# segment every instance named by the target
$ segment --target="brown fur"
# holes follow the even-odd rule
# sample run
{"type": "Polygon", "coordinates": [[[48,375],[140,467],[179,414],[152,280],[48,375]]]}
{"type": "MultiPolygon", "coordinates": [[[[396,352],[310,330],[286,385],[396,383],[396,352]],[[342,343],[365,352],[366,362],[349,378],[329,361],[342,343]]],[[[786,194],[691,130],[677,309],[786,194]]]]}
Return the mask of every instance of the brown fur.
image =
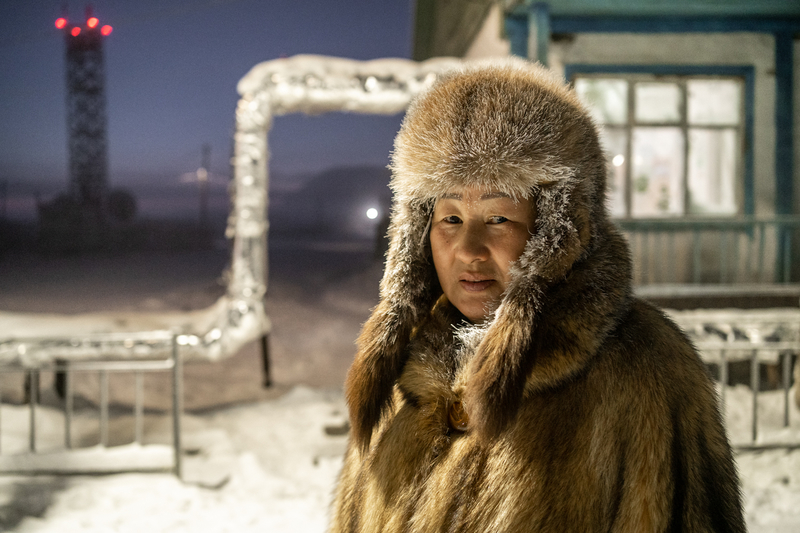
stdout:
{"type": "Polygon", "coordinates": [[[331,532],[436,531],[744,531],[738,482],[710,380],[689,342],[659,311],[631,297],[629,256],[626,243],[608,220],[604,204],[605,164],[593,123],[571,92],[544,70],[519,60],[498,66],[478,67],[447,77],[411,106],[397,139],[393,159],[395,203],[381,299],[358,339],[358,352],[347,378],[346,391],[353,431],[333,508],[331,532]],[[454,187],[478,184],[533,199],[537,216],[527,248],[512,268],[512,279],[496,312],[485,325],[470,325],[442,296],[429,257],[427,226],[436,197],[454,187]],[[448,408],[461,401],[470,418],[465,434],[450,428],[448,408]]]}

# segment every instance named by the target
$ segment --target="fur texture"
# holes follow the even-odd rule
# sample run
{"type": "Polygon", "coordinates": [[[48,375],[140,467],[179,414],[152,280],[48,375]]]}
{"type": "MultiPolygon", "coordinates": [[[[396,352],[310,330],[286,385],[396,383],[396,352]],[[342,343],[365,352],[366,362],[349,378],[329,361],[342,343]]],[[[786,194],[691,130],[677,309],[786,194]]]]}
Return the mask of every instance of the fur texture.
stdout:
{"type": "Polygon", "coordinates": [[[631,297],[629,256],[626,243],[608,220],[605,205],[605,163],[594,124],[572,92],[545,70],[519,59],[475,67],[447,76],[411,105],[394,146],[392,187],[395,195],[385,275],[381,284],[381,300],[362,330],[345,388],[353,430],[334,505],[331,531],[632,531],[744,531],[738,482],[711,383],[690,343],[659,311],[631,297]],[[478,185],[534,200],[537,221],[521,258],[512,266],[512,279],[496,312],[485,325],[469,325],[442,295],[430,257],[428,227],[435,199],[451,188],[478,185]],[[456,403],[470,416],[467,432],[455,431],[447,416],[456,403]]]}

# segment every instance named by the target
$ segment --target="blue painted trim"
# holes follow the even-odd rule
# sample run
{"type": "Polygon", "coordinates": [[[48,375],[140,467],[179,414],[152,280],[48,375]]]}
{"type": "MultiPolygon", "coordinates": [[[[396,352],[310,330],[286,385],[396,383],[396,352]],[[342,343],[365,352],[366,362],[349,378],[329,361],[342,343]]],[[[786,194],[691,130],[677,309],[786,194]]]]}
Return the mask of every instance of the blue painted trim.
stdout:
{"type": "Polygon", "coordinates": [[[743,185],[744,197],[744,214],[749,215],[753,215],[755,211],[754,170],[754,149],[755,145],[754,136],[754,123],[755,83],[755,71],[754,67],[741,67],[747,71],[743,74],[745,82],[745,104],[744,161],[744,181],[743,185]]]}
{"type": "MultiPolygon", "coordinates": [[[[551,5],[551,12],[557,16],[636,17],[759,17],[786,18],[800,16],[800,5],[794,0],[627,0],[547,0],[551,5]]],[[[518,1],[510,12],[515,13],[524,12],[526,5],[535,0],[518,1]]],[[[505,0],[505,4],[513,3],[505,0]]]]}
{"type": "Polygon", "coordinates": [[[510,43],[511,54],[528,59],[530,54],[529,39],[532,32],[537,36],[537,55],[535,59],[547,66],[547,58],[551,33],[550,28],[549,5],[541,2],[530,5],[528,13],[518,16],[506,16],[504,20],[505,31],[510,43]]]}
{"type": "Polygon", "coordinates": [[[793,39],[793,35],[787,31],[775,35],[775,71],[776,89],[775,112],[776,134],[775,169],[776,179],[776,201],[775,208],[777,214],[791,214],[793,209],[793,39]]]}
{"type": "Polygon", "coordinates": [[[547,66],[548,62],[548,52],[551,36],[549,4],[538,2],[533,4],[529,7],[528,20],[529,28],[528,39],[530,39],[531,29],[536,37],[536,58],[531,57],[530,42],[528,44],[528,59],[535,59],[543,65],[547,66]]]}
{"type": "Polygon", "coordinates": [[[527,17],[514,17],[506,16],[504,20],[505,31],[510,43],[510,50],[512,55],[525,58],[527,57],[528,27],[528,22],[527,17]]]}
{"type": "Polygon", "coordinates": [[[800,18],[796,17],[710,17],[682,17],[678,16],[626,17],[578,16],[555,16],[551,16],[551,32],[556,33],[681,33],[750,32],[774,33],[779,32],[800,32],[800,18]]]}
{"type": "Polygon", "coordinates": [[[675,75],[681,76],[702,75],[739,76],[754,75],[754,67],[746,65],[653,65],[649,64],[635,65],[628,65],[582,64],[577,63],[565,65],[565,75],[568,80],[570,75],[578,73],[583,74],[613,73],[636,74],[675,75]]]}
{"type": "Polygon", "coordinates": [[[743,78],[745,83],[744,92],[745,103],[744,124],[743,201],[743,211],[745,215],[753,215],[755,211],[754,170],[754,126],[755,70],[753,66],[699,65],[607,65],[585,64],[566,64],[565,69],[565,78],[570,81],[575,74],[642,74],[688,76],[696,76],[709,75],[739,77],[743,78]]]}

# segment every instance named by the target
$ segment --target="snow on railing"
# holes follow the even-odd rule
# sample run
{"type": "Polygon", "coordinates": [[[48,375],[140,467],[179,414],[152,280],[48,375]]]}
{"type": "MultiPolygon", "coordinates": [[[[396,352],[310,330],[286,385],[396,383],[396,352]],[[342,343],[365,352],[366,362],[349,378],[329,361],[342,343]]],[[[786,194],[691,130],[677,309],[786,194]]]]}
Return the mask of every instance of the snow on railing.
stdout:
{"type": "MultiPolygon", "coordinates": [[[[23,374],[28,406],[27,435],[27,446],[23,447],[19,441],[23,420],[4,420],[9,415],[20,415],[20,408],[2,407],[0,419],[0,474],[64,473],[105,473],[127,471],[173,471],[178,477],[182,476],[181,430],[183,410],[183,381],[179,336],[168,332],[149,332],[138,339],[147,344],[148,358],[117,360],[68,360],[58,359],[33,367],[11,364],[0,364],[0,374],[23,374]],[[172,446],[144,443],[144,373],[170,372],[172,379],[171,415],[172,419],[172,446]],[[98,446],[75,447],[75,415],[73,379],[78,374],[93,373],[99,377],[99,418],[97,426],[98,446]],[[134,380],[133,423],[133,441],[128,444],[109,446],[109,374],[131,374],[134,380]],[[46,425],[45,432],[53,432],[52,418],[45,424],[38,422],[41,391],[41,376],[46,373],[52,373],[56,391],[63,401],[63,447],[40,449],[39,428],[46,425]],[[157,344],[169,347],[166,356],[158,359],[152,358],[152,348],[157,344]]],[[[101,346],[113,345],[115,335],[95,337],[91,342],[101,346]]],[[[51,348],[56,353],[66,345],[53,341],[51,348]]],[[[130,349],[137,350],[135,341],[130,349]]],[[[0,405],[4,391],[0,390],[0,405]]],[[[70,344],[69,349],[79,348],[70,344]]]]}
{"type": "MultiPolygon", "coordinates": [[[[800,308],[742,310],[738,309],[670,311],[670,315],[685,331],[697,348],[718,384],[721,404],[726,415],[728,430],[738,449],[800,448],[800,421],[790,415],[800,409],[800,391],[795,390],[795,400],[791,398],[793,375],[796,387],[800,366],[795,361],[800,351],[800,308]],[[749,414],[733,411],[728,404],[730,395],[743,393],[750,395],[749,414]]],[[[742,403],[737,401],[736,405],[741,409],[742,403]]]]}

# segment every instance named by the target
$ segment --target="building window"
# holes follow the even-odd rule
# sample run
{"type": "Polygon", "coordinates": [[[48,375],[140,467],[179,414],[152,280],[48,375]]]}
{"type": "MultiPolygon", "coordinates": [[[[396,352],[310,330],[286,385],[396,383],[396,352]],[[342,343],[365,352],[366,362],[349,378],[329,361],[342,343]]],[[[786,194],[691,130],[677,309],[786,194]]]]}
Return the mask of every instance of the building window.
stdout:
{"type": "Polygon", "coordinates": [[[595,119],[602,127],[602,141],[609,165],[609,206],[613,216],[638,218],[704,215],[730,216],[741,213],[744,124],[744,80],[735,77],[665,76],[642,75],[576,74],[572,80],[578,95],[591,109],[595,119]]]}

